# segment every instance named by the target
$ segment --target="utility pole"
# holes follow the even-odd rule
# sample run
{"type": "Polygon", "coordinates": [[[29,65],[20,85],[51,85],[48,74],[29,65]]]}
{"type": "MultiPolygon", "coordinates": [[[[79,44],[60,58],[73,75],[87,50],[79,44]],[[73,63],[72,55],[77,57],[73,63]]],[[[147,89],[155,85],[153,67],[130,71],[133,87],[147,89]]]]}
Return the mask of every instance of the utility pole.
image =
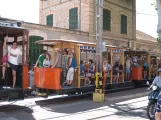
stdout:
{"type": "Polygon", "coordinates": [[[102,75],[102,40],[103,24],[103,8],[104,0],[95,0],[95,16],[96,30],[95,28],[96,34],[96,79],[95,86],[96,84],[95,92],[93,94],[93,101],[98,102],[104,102],[103,84],[102,75]]]}
{"type": "Polygon", "coordinates": [[[102,38],[103,26],[102,28],[103,24],[103,6],[104,0],[95,0],[95,12],[96,16],[95,14],[96,24],[96,31],[95,29],[96,33],[96,53],[98,57],[98,54],[100,59],[98,61],[97,59],[96,72],[102,72],[102,61],[101,63],[102,59],[102,38]],[[98,67],[99,65],[99,69],[98,67]]]}

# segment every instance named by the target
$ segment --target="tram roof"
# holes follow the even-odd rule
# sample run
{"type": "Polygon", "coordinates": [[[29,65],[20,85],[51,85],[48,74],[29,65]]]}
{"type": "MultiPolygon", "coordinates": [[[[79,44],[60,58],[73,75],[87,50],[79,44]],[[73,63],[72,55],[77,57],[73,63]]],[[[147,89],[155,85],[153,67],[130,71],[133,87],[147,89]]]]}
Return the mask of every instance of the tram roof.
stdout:
{"type": "MultiPolygon", "coordinates": [[[[53,45],[57,43],[58,42],[66,42],[69,43],[67,42],[78,44],[83,45],[96,46],[96,43],[88,42],[79,41],[75,40],[71,40],[61,39],[51,39],[47,40],[39,40],[35,42],[35,44],[48,45],[53,45]]],[[[108,47],[119,48],[117,46],[107,45],[105,46],[108,47]]]]}
{"type": "Polygon", "coordinates": [[[140,53],[138,52],[142,53],[140,52],[145,53],[149,53],[153,56],[157,56],[159,53],[153,51],[141,50],[128,50],[124,52],[128,52],[135,53],[133,52],[137,53],[135,52],[140,53]]]}
{"type": "Polygon", "coordinates": [[[13,23],[5,23],[7,24],[0,22],[0,35],[6,36],[7,34],[9,38],[10,37],[13,37],[18,36],[16,37],[23,36],[23,33],[24,31],[29,32],[28,29],[21,27],[9,25],[13,23]]]}

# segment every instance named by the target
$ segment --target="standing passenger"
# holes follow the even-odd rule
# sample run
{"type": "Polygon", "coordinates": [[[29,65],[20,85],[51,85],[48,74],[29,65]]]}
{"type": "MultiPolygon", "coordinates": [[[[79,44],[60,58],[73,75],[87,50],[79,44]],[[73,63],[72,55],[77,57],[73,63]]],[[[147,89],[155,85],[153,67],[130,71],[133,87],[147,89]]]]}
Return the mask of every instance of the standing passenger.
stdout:
{"type": "MultiPolygon", "coordinates": [[[[13,43],[12,47],[8,47],[8,59],[7,63],[8,63],[12,70],[13,82],[12,88],[15,88],[16,80],[16,73],[18,66],[18,58],[21,54],[22,56],[22,52],[17,46],[17,42],[15,41],[13,41],[13,43]]],[[[6,47],[6,42],[7,38],[6,40],[5,38],[3,48],[5,48],[6,50],[7,45],[6,47]]],[[[5,73],[5,69],[3,69],[3,73],[5,73]]]]}
{"type": "Polygon", "coordinates": [[[125,62],[126,64],[125,63],[126,68],[126,72],[125,70],[126,74],[126,80],[129,80],[129,78],[131,70],[130,71],[131,65],[131,60],[129,56],[128,55],[125,62]]]}
{"type": "Polygon", "coordinates": [[[46,55],[47,51],[45,50],[43,50],[43,53],[39,56],[37,61],[35,65],[36,68],[39,64],[39,67],[43,67],[43,63],[46,57],[46,55]]]}
{"type": "Polygon", "coordinates": [[[144,74],[144,78],[145,80],[147,76],[148,64],[146,60],[146,58],[143,65],[144,74]]]}
{"type": "Polygon", "coordinates": [[[62,61],[62,65],[63,79],[65,81],[63,81],[65,85],[66,83],[67,70],[68,56],[68,49],[66,47],[63,52],[62,61]]]}
{"type": "Polygon", "coordinates": [[[61,53],[59,49],[60,48],[55,48],[54,51],[55,51],[54,56],[54,61],[53,68],[61,68],[62,66],[61,65],[62,59],[61,61],[62,58],[61,53]]]}
{"type": "Polygon", "coordinates": [[[74,79],[74,70],[75,70],[77,66],[76,59],[74,53],[75,52],[71,52],[69,58],[68,65],[68,69],[69,67],[67,74],[67,84],[70,85],[71,85],[74,79]]]}

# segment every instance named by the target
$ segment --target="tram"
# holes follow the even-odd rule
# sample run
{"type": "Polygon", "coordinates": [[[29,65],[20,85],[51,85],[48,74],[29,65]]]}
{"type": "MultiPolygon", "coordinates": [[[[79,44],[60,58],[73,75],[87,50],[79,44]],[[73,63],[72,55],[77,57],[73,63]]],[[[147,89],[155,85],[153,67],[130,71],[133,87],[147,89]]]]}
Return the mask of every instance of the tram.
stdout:
{"type": "Polygon", "coordinates": [[[158,54],[154,52],[150,51],[142,50],[126,50],[125,53],[125,61],[127,56],[129,57],[132,63],[131,66],[131,80],[134,82],[145,83],[147,81],[152,82],[156,75],[157,75],[158,61],[158,54]]]}
{"type": "Polygon", "coordinates": [[[2,67],[5,67],[6,69],[5,79],[0,79],[0,95],[0,99],[6,99],[10,100],[15,99],[24,99],[24,92],[28,90],[28,35],[29,31],[18,24],[9,22],[9,23],[2,21],[4,22],[0,22],[0,58],[1,58],[6,54],[4,53],[8,53],[8,50],[3,48],[4,40],[5,37],[8,36],[7,43],[6,43],[8,47],[11,46],[12,46],[13,41],[17,43],[17,47],[21,49],[22,53],[22,54],[18,59],[18,65],[16,73],[16,83],[15,88],[12,88],[13,81],[11,80],[13,79],[11,67],[10,67],[7,65],[3,65],[3,64],[1,61],[0,68],[0,78],[2,77],[2,67]]]}
{"type": "MultiPolygon", "coordinates": [[[[84,85],[84,82],[86,78],[86,72],[83,77],[83,75],[81,75],[80,65],[81,61],[85,62],[83,63],[85,67],[90,68],[90,64],[88,62],[91,58],[96,66],[96,59],[97,55],[99,57],[96,53],[96,44],[94,43],[88,42],[84,42],[72,40],[58,39],[53,39],[51,40],[40,40],[35,42],[35,44],[44,45],[42,46],[47,47],[49,53],[51,53],[52,59],[55,60],[55,53],[54,49],[58,49],[62,52],[60,53],[63,54],[62,50],[67,49],[68,49],[69,53],[70,51],[74,51],[75,56],[77,63],[77,68],[74,73],[74,80],[70,86],[62,84],[66,79],[66,77],[63,77],[62,72],[63,65],[59,68],[43,67],[35,67],[34,70],[34,82],[35,88],[36,88],[41,91],[41,90],[44,92],[40,92],[40,96],[44,93],[48,93],[47,94],[58,92],[60,94],[69,93],[73,92],[74,93],[85,92],[83,93],[89,92],[93,92],[93,91],[95,87],[95,75],[88,77],[92,83],[88,85],[84,85]]],[[[107,89],[112,87],[112,85],[121,84],[125,84],[124,77],[124,49],[116,47],[117,46],[106,45],[106,51],[103,52],[103,62],[107,63],[111,66],[107,74],[107,72],[106,72],[104,84],[106,88],[107,89]],[[119,76],[112,71],[114,71],[114,67],[116,63],[120,65],[121,65],[121,69],[119,72],[119,76]],[[118,78],[116,82],[116,79],[114,82],[114,80],[117,75],[118,78]]],[[[62,60],[61,64],[64,65],[63,62],[62,60]]],[[[54,63],[56,61],[53,61],[53,65],[54,63]]]]}

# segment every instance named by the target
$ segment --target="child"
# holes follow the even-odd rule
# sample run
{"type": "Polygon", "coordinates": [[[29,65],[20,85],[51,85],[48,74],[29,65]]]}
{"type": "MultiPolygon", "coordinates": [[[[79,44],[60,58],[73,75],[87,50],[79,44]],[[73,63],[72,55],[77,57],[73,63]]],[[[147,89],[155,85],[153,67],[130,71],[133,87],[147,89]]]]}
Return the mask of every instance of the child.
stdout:
{"type": "Polygon", "coordinates": [[[33,66],[28,73],[29,75],[29,87],[33,88],[34,80],[34,71],[33,66]]]}

